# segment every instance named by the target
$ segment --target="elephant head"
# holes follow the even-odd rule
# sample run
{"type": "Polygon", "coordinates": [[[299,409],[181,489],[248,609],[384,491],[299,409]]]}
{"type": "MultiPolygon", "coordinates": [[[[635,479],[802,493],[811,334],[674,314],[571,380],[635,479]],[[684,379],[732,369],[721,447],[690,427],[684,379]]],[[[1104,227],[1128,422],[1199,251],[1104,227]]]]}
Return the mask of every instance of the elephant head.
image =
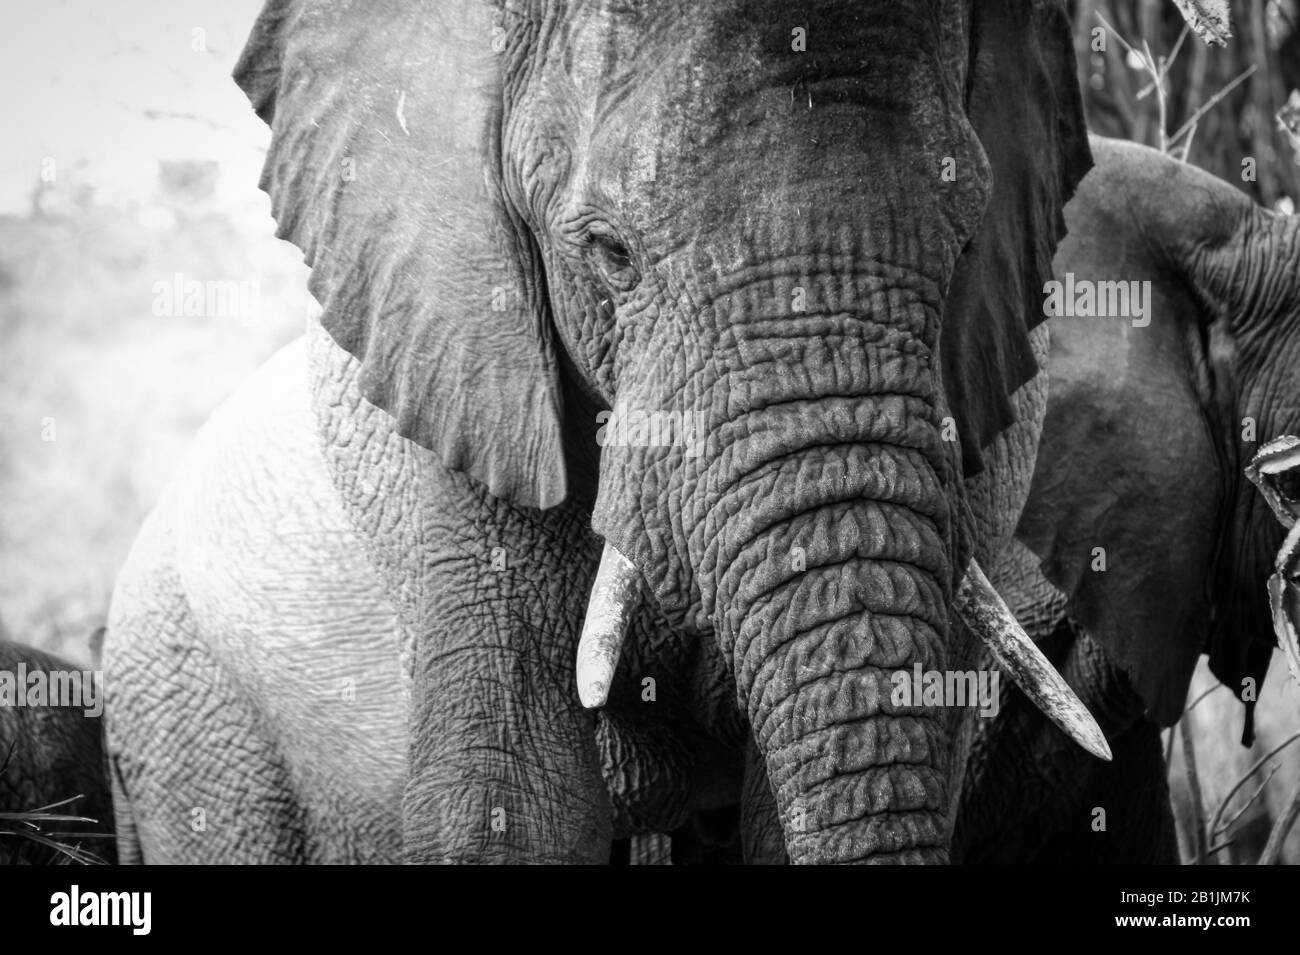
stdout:
{"type": "Polygon", "coordinates": [[[1263,209],[1226,181],[1140,145],[1093,137],[1097,164],[1066,211],[1070,231],[1057,256],[1058,281],[1064,286],[1133,288],[1142,297],[1140,311],[1107,317],[1069,316],[1053,321],[1052,392],[1033,487],[1016,535],[1042,559],[1042,572],[1069,600],[1069,613],[1125,675],[1151,722],[1167,727],[1179,719],[1199,653],[1207,652],[1213,673],[1252,708],[1275,642],[1267,585],[1286,532],[1281,517],[1297,492],[1290,458],[1265,441],[1300,431],[1300,218],[1263,209]]]}
{"type": "Polygon", "coordinates": [[[968,712],[890,703],[891,673],[974,667],[975,648],[952,613],[960,602],[997,631],[990,589],[963,582],[967,566],[990,546],[964,481],[985,471],[984,447],[1013,421],[1011,395],[1038,372],[1029,344],[1067,200],[1090,163],[1065,12],[1052,0],[813,3],[793,13],[777,2],[658,3],[600,0],[427,3],[271,0],[235,74],[274,133],[263,178],[281,234],[304,249],[327,332],[359,361],[363,396],[391,415],[400,434],[520,509],[581,506],[608,547],[582,653],[584,695],[599,703],[630,600],[642,587],[670,622],[713,639],[732,674],[775,794],[794,861],[944,860],[968,712]],[[669,424],[676,437],[599,433],[604,413],[669,424]]]}

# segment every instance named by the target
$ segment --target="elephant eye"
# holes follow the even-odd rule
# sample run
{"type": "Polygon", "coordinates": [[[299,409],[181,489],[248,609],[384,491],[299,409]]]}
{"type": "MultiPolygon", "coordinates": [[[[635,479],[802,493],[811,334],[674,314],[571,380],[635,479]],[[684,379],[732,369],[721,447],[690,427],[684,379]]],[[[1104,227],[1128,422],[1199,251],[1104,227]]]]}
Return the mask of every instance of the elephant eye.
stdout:
{"type": "Polygon", "coordinates": [[[598,271],[615,291],[623,292],[630,291],[640,280],[639,273],[626,246],[616,238],[610,235],[592,232],[589,236],[589,245],[590,255],[598,271]]]}

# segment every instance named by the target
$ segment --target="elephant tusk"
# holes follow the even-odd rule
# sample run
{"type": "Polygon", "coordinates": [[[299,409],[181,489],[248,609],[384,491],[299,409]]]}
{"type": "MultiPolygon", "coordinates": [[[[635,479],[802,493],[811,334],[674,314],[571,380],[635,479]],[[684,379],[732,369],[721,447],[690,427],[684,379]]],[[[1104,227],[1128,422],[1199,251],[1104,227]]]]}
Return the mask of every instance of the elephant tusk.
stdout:
{"type": "Polygon", "coordinates": [[[973,558],[959,587],[954,607],[967,627],[987,645],[1003,669],[1038,708],[1053,722],[1087,751],[1104,760],[1111,761],[1112,754],[1102,731],[1088,710],[1019,624],[1014,615],[985,575],[973,558]]]}
{"type": "Polygon", "coordinates": [[[595,708],[605,705],[631,617],[636,607],[640,578],[633,564],[610,543],[606,541],[594,583],[577,649],[576,667],[579,698],[585,708],[595,708]]]}

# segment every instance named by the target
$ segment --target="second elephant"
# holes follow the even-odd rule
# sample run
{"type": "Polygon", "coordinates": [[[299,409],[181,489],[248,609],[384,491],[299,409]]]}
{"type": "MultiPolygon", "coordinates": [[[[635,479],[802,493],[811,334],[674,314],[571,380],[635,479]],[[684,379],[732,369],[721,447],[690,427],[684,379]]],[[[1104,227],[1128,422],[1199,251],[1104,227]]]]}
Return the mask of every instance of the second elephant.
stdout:
{"type": "Polygon", "coordinates": [[[1249,732],[1249,702],[1261,687],[1275,641],[1266,586],[1285,531],[1243,471],[1266,440],[1300,430],[1300,218],[1265,211],[1225,181],[1141,145],[1091,137],[1096,164],[1066,211],[1069,232],[1056,257],[1054,290],[1072,295],[1070,313],[1052,319],[1049,408],[1028,504],[996,582],[1099,720],[1116,753],[1112,765],[1082,759],[1012,690],[998,720],[980,725],[957,831],[958,853],[969,861],[1177,862],[1159,732],[1179,719],[1198,655],[1207,652],[1213,673],[1248,704],[1239,708],[1249,732]],[[1107,298],[1122,292],[1128,304],[1105,316],[1107,298]]]}

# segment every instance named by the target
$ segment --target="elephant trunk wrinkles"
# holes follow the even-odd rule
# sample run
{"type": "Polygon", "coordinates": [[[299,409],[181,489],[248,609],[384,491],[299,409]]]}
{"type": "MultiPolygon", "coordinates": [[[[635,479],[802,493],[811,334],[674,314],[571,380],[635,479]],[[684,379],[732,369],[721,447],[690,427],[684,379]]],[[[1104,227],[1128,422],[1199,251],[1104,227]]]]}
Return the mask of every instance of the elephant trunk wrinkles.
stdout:
{"type": "Polygon", "coordinates": [[[747,409],[722,427],[710,470],[723,472],[698,483],[694,511],[704,515],[691,540],[700,545],[701,592],[727,656],[777,799],[792,862],[945,861],[947,834],[947,727],[935,709],[894,706],[890,700],[895,672],[943,668],[951,593],[951,524],[948,495],[940,476],[946,473],[925,366],[910,360],[915,342],[897,348],[865,345],[867,375],[858,381],[837,380],[835,396],[791,397],[788,382],[814,378],[797,368],[769,369],[767,389],[749,389],[747,409]]]}
{"type": "MultiPolygon", "coordinates": [[[[1261,210],[1248,199],[1233,192],[1231,211],[1209,204],[1204,207],[1215,217],[1213,223],[1188,225],[1183,207],[1161,208],[1143,212],[1149,232],[1171,240],[1170,255],[1181,264],[1193,288],[1201,298],[1216,305],[1228,319],[1235,335],[1251,350],[1272,351],[1278,322],[1289,322],[1300,308],[1300,217],[1279,215],[1261,210]],[[1229,235],[1221,235],[1224,220],[1234,225],[1229,235]],[[1205,241],[1205,235],[1213,236],[1215,241],[1205,241]]],[[[1242,356],[1249,363],[1253,355],[1242,356]]]]}

